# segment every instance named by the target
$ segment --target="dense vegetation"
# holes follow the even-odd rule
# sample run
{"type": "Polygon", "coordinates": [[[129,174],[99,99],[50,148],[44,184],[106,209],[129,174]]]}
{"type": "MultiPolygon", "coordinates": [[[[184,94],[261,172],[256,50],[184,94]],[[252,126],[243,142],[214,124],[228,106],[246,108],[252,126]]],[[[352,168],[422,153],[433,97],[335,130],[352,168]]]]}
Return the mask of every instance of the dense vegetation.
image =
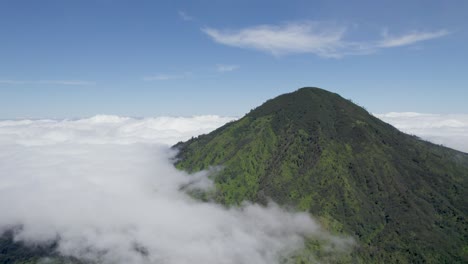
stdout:
{"type": "MultiPolygon", "coordinates": [[[[283,95],[268,101],[239,120],[228,124],[211,133],[175,145],[179,152],[176,163],[178,168],[193,172],[219,165],[223,168],[214,175],[217,191],[211,194],[205,194],[205,199],[213,199],[229,206],[240,204],[244,200],[265,203],[270,199],[282,205],[309,212],[318,218],[329,231],[354,236],[359,245],[350,256],[330,261],[358,263],[468,263],[468,223],[466,218],[468,211],[468,154],[433,144],[403,133],[371,115],[364,109],[337,95],[318,88],[302,88],[295,92],[283,95]]],[[[310,240],[306,251],[317,250],[310,240]]]]}
{"type": "Polygon", "coordinates": [[[60,256],[56,251],[57,243],[55,242],[48,244],[25,244],[22,242],[14,241],[13,229],[1,235],[0,238],[0,263],[5,264],[33,264],[37,263],[50,264],[60,264],[64,263],[71,264],[82,264],[82,262],[74,258],[60,256]]]}

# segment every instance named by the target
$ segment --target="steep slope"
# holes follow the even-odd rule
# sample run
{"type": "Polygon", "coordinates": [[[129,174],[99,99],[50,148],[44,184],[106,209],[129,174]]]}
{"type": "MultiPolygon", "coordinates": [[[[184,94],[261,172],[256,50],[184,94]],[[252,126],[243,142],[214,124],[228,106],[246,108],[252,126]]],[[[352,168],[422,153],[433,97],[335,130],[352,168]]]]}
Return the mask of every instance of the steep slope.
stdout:
{"type": "Polygon", "coordinates": [[[429,143],[403,133],[369,114],[366,110],[335,94],[318,88],[303,88],[291,93],[282,95],[266,102],[237,121],[229,123],[213,132],[175,145],[179,151],[176,164],[178,168],[193,172],[220,165],[224,168],[215,175],[217,191],[212,198],[227,205],[234,205],[246,200],[264,203],[269,199],[281,204],[309,212],[318,218],[329,230],[354,236],[359,244],[350,262],[378,263],[468,263],[468,224],[466,219],[468,211],[468,154],[429,143]]]}

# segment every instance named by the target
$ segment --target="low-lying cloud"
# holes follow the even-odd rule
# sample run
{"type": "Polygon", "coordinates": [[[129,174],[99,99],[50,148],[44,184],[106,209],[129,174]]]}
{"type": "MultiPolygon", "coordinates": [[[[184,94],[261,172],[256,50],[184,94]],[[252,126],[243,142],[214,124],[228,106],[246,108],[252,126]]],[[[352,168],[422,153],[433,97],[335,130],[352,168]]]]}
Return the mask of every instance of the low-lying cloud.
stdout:
{"type": "Polygon", "coordinates": [[[0,219],[0,232],[16,226],[15,240],[31,243],[43,243],[58,240],[58,250],[62,255],[97,260],[108,263],[278,263],[279,257],[302,248],[304,237],[314,237],[347,244],[350,240],[329,236],[308,214],[288,212],[273,204],[267,207],[247,203],[240,208],[227,209],[217,204],[195,200],[182,191],[179,187],[206,181],[199,186],[211,188],[204,172],[194,175],[189,175],[174,168],[170,161],[175,153],[168,147],[173,143],[210,131],[233,119],[214,116],[202,116],[187,118],[164,117],[139,119],[110,116],[97,116],[89,119],[73,120],[32,120],[0,121],[0,211],[4,213],[0,219]]]}
{"type": "Polygon", "coordinates": [[[468,153],[468,114],[426,114],[410,112],[404,112],[400,113],[392,112],[393,113],[381,114],[374,114],[379,118],[386,122],[387,122],[404,132],[418,136],[426,140],[468,153]]]}

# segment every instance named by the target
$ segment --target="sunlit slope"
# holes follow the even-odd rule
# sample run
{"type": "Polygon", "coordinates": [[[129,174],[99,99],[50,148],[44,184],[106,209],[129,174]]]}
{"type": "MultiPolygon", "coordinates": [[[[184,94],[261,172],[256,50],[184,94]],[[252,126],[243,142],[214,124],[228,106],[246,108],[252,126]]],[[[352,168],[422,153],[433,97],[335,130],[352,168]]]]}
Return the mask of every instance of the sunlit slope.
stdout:
{"type": "Polygon", "coordinates": [[[215,175],[218,190],[213,199],[228,205],[238,204],[244,200],[265,203],[270,199],[280,204],[311,212],[330,230],[355,236],[359,244],[354,253],[354,262],[393,263],[468,263],[468,223],[466,218],[468,211],[468,154],[460,152],[420,140],[416,137],[405,134],[371,115],[364,109],[333,93],[317,88],[303,88],[291,93],[282,95],[268,101],[237,121],[229,123],[213,132],[173,146],[180,150],[176,164],[178,168],[193,172],[220,165],[224,168],[215,175]]]}

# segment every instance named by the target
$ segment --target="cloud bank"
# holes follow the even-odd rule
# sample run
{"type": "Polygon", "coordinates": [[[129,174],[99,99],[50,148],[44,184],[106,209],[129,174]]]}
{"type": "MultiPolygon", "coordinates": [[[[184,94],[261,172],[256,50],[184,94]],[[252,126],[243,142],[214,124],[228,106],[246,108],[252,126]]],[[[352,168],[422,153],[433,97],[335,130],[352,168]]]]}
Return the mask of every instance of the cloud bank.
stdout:
{"type": "Polygon", "coordinates": [[[234,30],[218,29],[209,27],[201,28],[202,32],[209,36],[215,42],[229,46],[240,48],[253,49],[258,50],[272,54],[276,56],[298,53],[310,53],[321,57],[338,58],[348,55],[361,55],[373,53],[380,49],[405,46],[428,40],[442,37],[451,33],[447,30],[431,31],[415,31],[405,34],[397,36],[391,36],[385,30],[381,39],[366,41],[353,41],[346,38],[349,32],[348,27],[330,23],[314,21],[302,21],[276,25],[263,25],[253,26],[234,30]]]}
{"type": "Polygon", "coordinates": [[[468,153],[468,114],[426,114],[410,112],[404,112],[400,113],[392,112],[391,113],[381,114],[375,114],[375,116],[403,131],[403,132],[416,135],[426,140],[468,153]]]}
{"type": "Polygon", "coordinates": [[[0,219],[0,232],[16,226],[15,239],[29,243],[43,243],[58,240],[58,250],[61,254],[91,260],[97,259],[103,263],[279,263],[279,257],[301,248],[305,236],[347,244],[351,241],[328,235],[308,214],[287,212],[273,204],[267,207],[247,203],[243,207],[228,209],[216,204],[194,200],[179,188],[188,185],[200,188],[213,188],[204,171],[193,176],[176,170],[169,160],[174,154],[169,145],[209,131],[232,119],[215,116],[200,116],[188,118],[174,118],[166,117],[137,119],[113,116],[96,116],[92,118],[77,120],[30,120],[0,121],[0,212],[7,212],[0,219]]]}
{"type": "Polygon", "coordinates": [[[189,139],[194,136],[209,132],[230,121],[236,120],[232,117],[222,117],[214,115],[210,115],[189,117],[160,117],[139,119],[109,115],[98,115],[90,118],[75,120],[36,120],[0,121],[0,144],[7,144],[12,142],[23,145],[47,145],[61,143],[90,144],[131,144],[135,143],[158,144],[173,145],[179,141],[183,141],[189,139]]]}

